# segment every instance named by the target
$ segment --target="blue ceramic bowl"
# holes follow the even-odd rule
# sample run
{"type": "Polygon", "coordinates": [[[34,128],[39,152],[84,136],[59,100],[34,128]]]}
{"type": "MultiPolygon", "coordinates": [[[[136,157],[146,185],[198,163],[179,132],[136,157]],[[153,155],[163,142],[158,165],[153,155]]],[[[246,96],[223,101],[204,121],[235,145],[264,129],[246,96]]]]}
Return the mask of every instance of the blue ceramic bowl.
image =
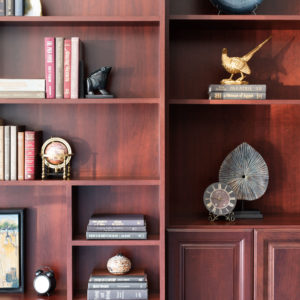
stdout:
{"type": "Polygon", "coordinates": [[[254,10],[255,10],[258,5],[261,4],[263,0],[210,0],[211,3],[215,6],[222,12],[224,13],[239,14],[245,14],[250,13],[254,10]]]}

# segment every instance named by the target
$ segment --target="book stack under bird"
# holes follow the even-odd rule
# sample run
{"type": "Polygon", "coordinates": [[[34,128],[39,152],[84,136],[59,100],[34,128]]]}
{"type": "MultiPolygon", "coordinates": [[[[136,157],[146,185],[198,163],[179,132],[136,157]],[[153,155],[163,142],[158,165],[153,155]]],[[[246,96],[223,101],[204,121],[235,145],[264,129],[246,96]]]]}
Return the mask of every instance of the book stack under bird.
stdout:
{"type": "Polygon", "coordinates": [[[266,100],[266,84],[251,84],[233,85],[211,84],[209,87],[209,99],[214,100],[266,100]]]}
{"type": "Polygon", "coordinates": [[[144,300],[148,299],[148,287],[147,276],[144,271],[131,271],[130,273],[123,275],[114,275],[105,270],[94,270],[89,279],[88,285],[87,296],[87,300],[110,299],[123,299],[127,300],[132,299],[140,299],[144,300]]]}
{"type": "Polygon", "coordinates": [[[86,238],[89,239],[107,239],[112,240],[116,239],[133,240],[147,239],[146,223],[144,215],[138,214],[93,214],[90,219],[87,227],[86,238]]]}

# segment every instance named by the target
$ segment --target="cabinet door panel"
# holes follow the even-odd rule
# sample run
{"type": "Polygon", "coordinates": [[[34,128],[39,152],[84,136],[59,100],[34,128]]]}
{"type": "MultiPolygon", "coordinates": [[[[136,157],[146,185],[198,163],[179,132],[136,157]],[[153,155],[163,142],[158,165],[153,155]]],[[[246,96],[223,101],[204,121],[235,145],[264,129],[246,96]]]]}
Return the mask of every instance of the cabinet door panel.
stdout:
{"type": "Polygon", "coordinates": [[[169,230],[168,237],[168,300],[214,300],[218,299],[227,300],[248,300],[252,299],[253,281],[253,230],[240,230],[236,231],[224,230],[179,230],[169,230]]]}
{"type": "Polygon", "coordinates": [[[280,300],[284,299],[293,300],[298,300],[300,296],[300,242],[300,230],[284,229],[280,229],[276,230],[255,230],[255,278],[254,282],[255,292],[254,300],[280,300]]]}

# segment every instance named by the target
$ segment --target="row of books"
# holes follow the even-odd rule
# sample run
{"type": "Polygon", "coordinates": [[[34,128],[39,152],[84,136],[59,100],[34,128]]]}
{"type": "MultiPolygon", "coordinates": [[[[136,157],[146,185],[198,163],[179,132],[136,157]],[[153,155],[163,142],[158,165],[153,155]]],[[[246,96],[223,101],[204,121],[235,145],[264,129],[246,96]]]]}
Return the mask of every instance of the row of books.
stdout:
{"type": "Polygon", "coordinates": [[[86,234],[86,239],[107,239],[112,240],[117,239],[132,240],[147,239],[146,221],[144,215],[138,214],[110,214],[95,214],[91,216],[88,224],[86,234]]]}
{"type": "Polygon", "coordinates": [[[70,39],[65,39],[62,37],[45,37],[44,41],[45,47],[45,69],[46,91],[46,98],[63,98],[67,99],[74,98],[84,98],[84,86],[83,63],[80,59],[80,40],[77,36],[70,39]]]}
{"type": "Polygon", "coordinates": [[[0,16],[23,16],[24,14],[24,0],[0,0],[0,16]]]}
{"type": "Polygon", "coordinates": [[[25,131],[24,126],[8,125],[0,125],[0,180],[32,180],[36,179],[38,170],[38,162],[40,161],[39,154],[41,136],[41,132],[33,131],[25,131]]]}
{"type": "Polygon", "coordinates": [[[232,85],[210,84],[208,92],[209,94],[209,99],[214,100],[225,100],[229,99],[234,100],[266,100],[266,84],[254,84],[232,85]]]}
{"type": "Polygon", "coordinates": [[[114,275],[109,273],[105,270],[94,270],[89,278],[87,294],[87,300],[112,299],[122,299],[129,300],[140,299],[144,300],[148,299],[148,284],[147,275],[144,271],[136,270],[124,275],[114,275]]]}

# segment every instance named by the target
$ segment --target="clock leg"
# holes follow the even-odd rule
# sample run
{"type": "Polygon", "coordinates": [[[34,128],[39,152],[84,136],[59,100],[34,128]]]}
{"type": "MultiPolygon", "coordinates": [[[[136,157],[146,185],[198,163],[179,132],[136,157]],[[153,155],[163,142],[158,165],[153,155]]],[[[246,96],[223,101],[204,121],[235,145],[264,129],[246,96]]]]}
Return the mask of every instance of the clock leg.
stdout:
{"type": "Polygon", "coordinates": [[[217,219],[218,221],[218,216],[213,214],[214,213],[209,213],[209,215],[208,220],[212,222],[216,221],[217,219]]]}

